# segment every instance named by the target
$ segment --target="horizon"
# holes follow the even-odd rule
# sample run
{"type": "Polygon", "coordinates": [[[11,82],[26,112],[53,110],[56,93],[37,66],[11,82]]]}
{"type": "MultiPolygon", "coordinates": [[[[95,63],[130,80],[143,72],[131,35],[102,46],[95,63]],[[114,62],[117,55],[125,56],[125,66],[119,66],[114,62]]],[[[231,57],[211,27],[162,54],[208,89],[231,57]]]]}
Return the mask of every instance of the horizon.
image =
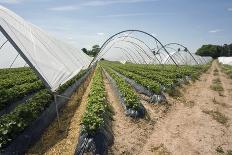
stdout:
{"type": "Polygon", "coordinates": [[[39,3],[34,0],[1,0],[0,4],[16,13],[28,21],[51,33],[61,39],[81,49],[84,48],[90,48],[96,44],[100,45],[111,36],[120,31],[130,29],[137,29],[145,31],[155,36],[164,44],[171,42],[175,42],[180,43],[188,47],[191,52],[194,52],[204,44],[213,44],[222,45],[231,43],[232,37],[230,34],[230,27],[232,27],[232,3],[228,0],[217,1],[217,0],[194,1],[174,0],[98,0],[94,1],[92,0],[75,2],[74,0],[67,1],[61,0],[57,1],[51,0],[41,0],[39,3]]]}

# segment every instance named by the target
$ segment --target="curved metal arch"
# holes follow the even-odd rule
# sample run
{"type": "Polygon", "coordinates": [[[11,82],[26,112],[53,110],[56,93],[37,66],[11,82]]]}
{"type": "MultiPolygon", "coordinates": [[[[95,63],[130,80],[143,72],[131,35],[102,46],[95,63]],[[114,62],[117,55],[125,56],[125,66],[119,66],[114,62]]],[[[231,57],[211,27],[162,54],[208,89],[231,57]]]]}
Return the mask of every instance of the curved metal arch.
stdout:
{"type": "MultiPolygon", "coordinates": [[[[99,55],[103,51],[106,46],[110,41],[112,39],[116,36],[123,33],[128,32],[139,32],[147,35],[151,37],[162,46],[162,47],[169,56],[171,55],[169,53],[164,46],[157,38],[150,34],[144,31],[138,30],[125,30],[120,32],[119,32],[113,35],[104,42],[100,49],[100,51],[94,58],[91,62],[89,66],[93,65],[92,64],[99,55]]],[[[178,66],[175,61],[171,58],[175,65],[178,66]]]]}
{"type": "MultiPolygon", "coordinates": [[[[138,58],[134,51],[127,47],[123,48],[124,47],[119,47],[127,51],[129,55],[130,51],[131,52],[137,57],[135,58],[138,58]]],[[[147,64],[143,57],[141,56],[139,52],[135,49],[135,50],[139,55],[142,59],[145,64],[147,64]]],[[[141,60],[139,59],[138,59],[139,61],[141,60]]],[[[141,63],[141,62],[140,61],[140,63],[141,63]]]]}
{"type": "MultiPolygon", "coordinates": [[[[144,58],[139,51],[135,48],[134,49],[139,55],[142,59],[145,64],[147,64],[146,60],[144,58]]],[[[132,49],[131,48],[133,48],[129,46],[131,45],[128,45],[130,48],[126,47],[126,48],[134,53],[132,49]]]]}
{"type": "MultiPolygon", "coordinates": [[[[174,48],[170,47],[165,47],[173,50],[176,51],[170,54],[172,56],[173,58],[173,56],[178,54],[180,51],[179,51],[174,48]]],[[[185,61],[184,58],[180,55],[177,55],[181,57],[183,65],[184,63],[185,65],[185,61]]],[[[164,62],[164,65],[169,59],[170,61],[170,57],[168,57],[164,62]]],[[[182,49],[182,51],[183,51],[183,50],[182,49]]],[[[180,64],[179,63],[179,65],[180,65],[180,64]]]]}
{"type": "MultiPolygon", "coordinates": [[[[185,48],[186,52],[188,52],[190,55],[194,60],[197,64],[199,64],[196,60],[188,49],[188,48],[181,44],[177,43],[169,43],[163,46],[166,47],[170,45],[178,45],[184,48],[185,48]]],[[[162,48],[163,50],[162,46],[161,48],[156,51],[159,52],[162,48]]]]}
{"type": "MultiPolygon", "coordinates": [[[[137,40],[138,40],[138,41],[143,43],[143,45],[147,46],[149,50],[150,50],[150,49],[147,44],[146,44],[141,40],[135,37],[127,36],[120,36],[113,39],[114,40],[119,38],[126,37],[122,40],[119,40],[113,43],[102,55],[102,56],[108,52],[113,46],[119,42],[126,42],[131,44],[135,47],[136,47],[135,49],[137,52],[142,58],[145,62],[147,64],[143,57],[141,55],[139,51],[137,51],[137,49],[139,50],[147,56],[150,60],[155,61],[154,58],[153,58],[147,54],[147,53],[141,46],[136,43],[132,41],[128,41],[124,39],[127,38],[133,38],[137,40]]],[[[156,56],[155,57],[160,64],[161,64],[161,63],[156,56]]]]}
{"type": "MultiPolygon", "coordinates": [[[[142,40],[132,36],[120,36],[115,39],[119,38],[123,38],[124,37],[128,38],[132,38],[140,42],[148,48],[151,53],[153,53],[152,49],[143,41],[142,40]]],[[[159,60],[156,56],[157,55],[154,55],[157,60],[159,63],[160,65],[161,63],[159,60]]],[[[150,59],[154,59],[150,57],[152,56],[147,55],[147,53],[145,52],[148,57],[150,59]]],[[[141,48],[141,47],[140,46],[140,48],[141,48]]],[[[144,49],[144,51],[145,51],[145,50],[144,49]]]]}
{"type": "Polygon", "coordinates": [[[7,40],[0,46],[0,51],[4,45],[9,41],[7,40]]]}
{"type": "Polygon", "coordinates": [[[135,60],[127,50],[121,47],[113,47],[117,49],[119,49],[127,53],[125,54],[127,56],[127,58],[129,58],[130,61],[130,58],[128,57],[128,55],[131,57],[131,59],[134,61],[135,64],[137,64],[137,62],[135,60]],[[128,54],[128,55],[127,54],[128,54]]]}
{"type": "MultiPolygon", "coordinates": [[[[145,54],[150,60],[151,58],[150,57],[143,48],[136,43],[132,42],[134,41],[130,41],[122,40],[125,42],[131,43],[131,44],[135,46],[133,47],[135,47],[145,54]]],[[[137,53],[139,53],[138,50],[137,53]]],[[[156,59],[158,60],[157,57],[156,59]]],[[[122,41],[121,39],[120,41],[122,41]]],[[[154,62],[154,59],[153,60],[154,62]]]]}

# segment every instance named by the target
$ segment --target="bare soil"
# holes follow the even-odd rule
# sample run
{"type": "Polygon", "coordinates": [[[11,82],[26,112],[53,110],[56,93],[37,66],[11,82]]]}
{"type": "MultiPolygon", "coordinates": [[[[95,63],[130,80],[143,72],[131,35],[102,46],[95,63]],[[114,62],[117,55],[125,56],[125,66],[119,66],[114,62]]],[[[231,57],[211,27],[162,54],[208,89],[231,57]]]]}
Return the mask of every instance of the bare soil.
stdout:
{"type": "Polygon", "coordinates": [[[134,119],[130,117],[125,115],[124,110],[119,100],[118,96],[116,96],[113,88],[109,81],[104,77],[105,88],[107,93],[107,97],[108,101],[111,105],[113,107],[114,113],[112,126],[114,138],[114,143],[110,150],[109,149],[109,154],[134,154],[140,152],[142,146],[146,143],[148,138],[152,132],[153,132],[155,123],[157,119],[163,116],[167,110],[167,107],[162,105],[152,105],[148,103],[144,100],[140,100],[147,110],[147,115],[145,119],[134,119]]]}
{"type": "Polygon", "coordinates": [[[83,115],[86,108],[87,99],[89,94],[92,82],[90,76],[86,81],[82,87],[78,89],[78,91],[73,94],[70,100],[62,110],[60,113],[60,127],[58,126],[57,119],[54,120],[54,121],[46,130],[39,141],[29,150],[27,154],[36,154],[57,155],[63,155],[68,154],[66,155],[74,154],[76,144],[79,136],[81,119],[83,115]]]}
{"type": "Polygon", "coordinates": [[[169,99],[169,102],[173,105],[167,116],[159,120],[151,134],[142,148],[139,154],[143,155],[163,154],[186,155],[209,155],[220,154],[217,148],[221,147],[225,155],[227,151],[232,149],[232,92],[230,91],[232,87],[232,80],[227,77],[221,70],[217,62],[215,60],[208,71],[202,75],[200,79],[195,82],[185,86],[181,90],[183,96],[177,99],[169,99]],[[216,78],[220,79],[224,91],[220,92],[212,90],[210,87],[216,78]],[[229,120],[220,122],[218,118],[223,120],[222,116],[229,120]],[[218,74],[213,74],[216,67],[219,71],[218,74]],[[217,117],[212,116],[216,110],[217,117]]]}
{"type": "MultiPolygon", "coordinates": [[[[201,76],[200,79],[182,87],[180,91],[182,95],[180,97],[174,98],[167,96],[168,103],[164,104],[151,104],[146,101],[146,96],[139,94],[142,103],[147,111],[146,117],[142,119],[134,119],[125,115],[124,110],[121,105],[119,99],[110,83],[104,75],[104,82],[108,101],[114,111],[112,127],[114,138],[114,143],[109,150],[109,154],[122,155],[120,154],[133,155],[184,155],[213,155],[222,154],[226,155],[227,151],[232,150],[232,81],[222,72],[218,63],[214,61],[208,71],[201,76]],[[219,91],[212,89],[211,85],[216,82],[220,81],[219,83],[224,91],[219,91]],[[217,68],[217,73],[214,72],[217,68]]],[[[87,97],[88,96],[91,84],[87,88],[80,104],[76,104],[78,99],[75,95],[68,105],[62,112],[61,119],[63,125],[60,130],[55,122],[49,127],[41,139],[29,152],[29,154],[73,154],[74,150],[79,134],[81,118],[85,110],[87,97]]]]}

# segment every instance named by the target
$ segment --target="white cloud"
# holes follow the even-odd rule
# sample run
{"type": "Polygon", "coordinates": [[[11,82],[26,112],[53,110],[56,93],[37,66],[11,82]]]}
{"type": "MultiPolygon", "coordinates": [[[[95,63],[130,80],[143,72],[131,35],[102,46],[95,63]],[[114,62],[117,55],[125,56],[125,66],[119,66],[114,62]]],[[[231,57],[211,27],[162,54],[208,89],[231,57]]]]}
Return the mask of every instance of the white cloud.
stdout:
{"type": "MultiPolygon", "coordinates": [[[[94,0],[92,1],[85,2],[79,5],[73,5],[61,6],[50,8],[49,9],[49,10],[56,11],[72,11],[80,9],[81,7],[85,7],[102,6],[117,4],[134,3],[152,2],[158,1],[160,0],[94,0]]],[[[19,0],[7,0],[10,1],[21,1],[19,0]]]]}
{"type": "Polygon", "coordinates": [[[107,15],[97,16],[97,17],[101,18],[105,18],[120,17],[125,17],[140,16],[149,15],[153,15],[153,13],[127,13],[125,14],[117,14],[107,15]]]}
{"type": "Polygon", "coordinates": [[[100,32],[98,32],[97,35],[101,36],[106,35],[104,33],[100,32]]]}
{"type": "Polygon", "coordinates": [[[210,30],[209,33],[216,33],[224,31],[221,29],[213,29],[215,30],[210,30]]]}
{"type": "Polygon", "coordinates": [[[79,10],[79,7],[78,6],[66,5],[68,6],[63,6],[57,7],[49,8],[49,10],[56,11],[70,11],[79,10]]]}
{"type": "Polygon", "coordinates": [[[232,8],[230,8],[226,9],[230,12],[232,12],[232,8]]]}
{"type": "Polygon", "coordinates": [[[18,4],[24,2],[26,0],[1,0],[0,3],[7,4],[18,4]]]}
{"type": "Polygon", "coordinates": [[[131,3],[137,3],[146,2],[150,2],[159,1],[157,0],[97,0],[93,1],[87,2],[81,5],[86,6],[102,6],[116,4],[131,3]]]}

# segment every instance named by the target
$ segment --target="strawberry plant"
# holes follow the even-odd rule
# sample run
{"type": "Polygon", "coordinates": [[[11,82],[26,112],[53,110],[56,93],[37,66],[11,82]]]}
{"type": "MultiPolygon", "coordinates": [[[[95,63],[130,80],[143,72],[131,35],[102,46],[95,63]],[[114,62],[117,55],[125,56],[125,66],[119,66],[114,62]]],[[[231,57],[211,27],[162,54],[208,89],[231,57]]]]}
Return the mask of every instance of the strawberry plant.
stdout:
{"type": "Polygon", "coordinates": [[[104,126],[105,120],[108,117],[110,117],[111,113],[108,105],[106,99],[104,85],[102,75],[102,69],[98,66],[97,66],[93,80],[87,103],[87,107],[82,119],[83,131],[84,132],[88,133],[93,134],[99,129],[104,126]]]}

